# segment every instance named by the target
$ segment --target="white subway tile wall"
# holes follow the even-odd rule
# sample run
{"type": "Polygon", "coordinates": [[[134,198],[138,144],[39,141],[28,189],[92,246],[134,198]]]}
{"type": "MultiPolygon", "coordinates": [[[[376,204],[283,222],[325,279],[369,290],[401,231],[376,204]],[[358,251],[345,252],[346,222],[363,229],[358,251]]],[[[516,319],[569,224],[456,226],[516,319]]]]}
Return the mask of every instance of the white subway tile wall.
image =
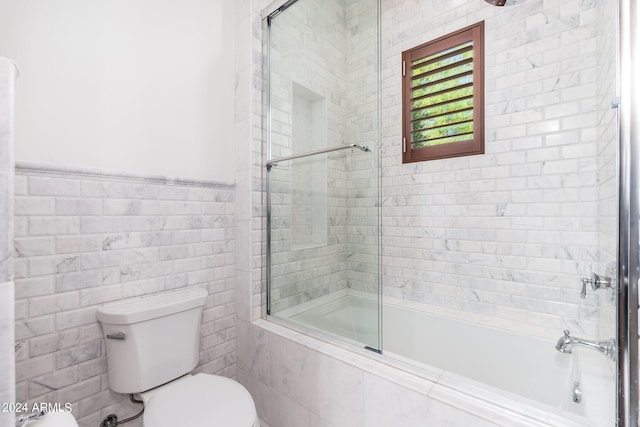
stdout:
{"type": "Polygon", "coordinates": [[[481,314],[486,323],[517,329],[522,325],[536,325],[550,339],[566,328],[589,335],[596,335],[598,298],[591,293],[584,301],[579,298],[580,279],[613,259],[610,252],[599,249],[599,202],[612,200],[616,193],[602,186],[599,167],[604,149],[610,162],[611,148],[607,150],[598,118],[613,96],[613,75],[609,73],[604,88],[599,80],[598,63],[611,59],[596,48],[600,32],[613,31],[595,19],[598,2],[529,1],[513,7],[494,8],[481,1],[425,2],[382,1],[383,91],[383,289],[385,294],[454,310],[462,317],[467,313],[481,314]],[[401,51],[480,21],[485,20],[486,154],[406,165],[401,164],[401,51]]]}
{"type": "MultiPolygon", "coordinates": [[[[616,88],[610,71],[605,79],[596,79],[598,69],[612,63],[596,46],[611,29],[594,20],[597,2],[578,2],[572,8],[558,2],[533,1],[515,8],[490,8],[478,1],[441,5],[435,14],[426,1],[418,6],[401,0],[382,3],[382,105],[383,288],[384,294],[447,308],[464,317],[466,312],[484,315],[487,323],[512,328],[533,324],[544,334],[553,334],[565,328],[596,335],[598,296],[579,299],[580,278],[602,269],[613,260],[612,237],[605,239],[602,228],[612,226],[610,213],[605,226],[600,212],[615,209],[615,190],[602,175],[601,164],[611,164],[615,156],[611,126],[607,127],[602,116],[613,117],[608,106],[616,88]],[[401,165],[400,54],[403,50],[482,19],[486,20],[487,128],[487,151],[486,155],[401,165]]],[[[377,105],[370,90],[377,83],[366,79],[376,74],[363,72],[363,55],[371,53],[375,27],[365,25],[372,9],[352,0],[346,3],[348,34],[361,43],[349,47],[346,102],[355,104],[346,109],[349,124],[344,127],[349,141],[364,143],[375,139],[377,114],[366,114],[377,105]]],[[[368,173],[375,164],[357,157],[349,163],[348,199],[350,218],[374,218],[366,212],[375,196],[375,177],[353,174],[368,173]],[[363,216],[352,215],[359,206],[363,216]]],[[[347,230],[349,262],[364,258],[371,267],[376,241],[362,237],[362,220],[347,230]]],[[[349,265],[347,283],[357,289],[375,289],[375,270],[349,265]]],[[[261,171],[255,167],[253,192],[261,192],[261,171]]],[[[263,142],[254,135],[255,153],[263,142]]],[[[263,207],[256,205],[252,211],[259,217],[263,207]]],[[[262,87],[259,79],[253,79],[256,92],[262,87]]],[[[306,299],[322,292],[307,293],[306,299]]],[[[304,295],[304,288],[294,292],[304,295]]]]}
{"type": "Polygon", "coordinates": [[[368,145],[373,151],[364,153],[357,150],[335,152],[280,163],[271,169],[271,288],[271,314],[345,288],[373,291],[378,290],[379,252],[379,207],[378,69],[376,36],[377,32],[377,9],[360,2],[305,0],[273,20],[270,27],[270,65],[271,145],[269,150],[274,158],[348,144],[368,145]],[[315,16],[311,22],[306,16],[315,16]]]}
{"type": "MultiPolygon", "coordinates": [[[[342,0],[304,0],[271,22],[270,32],[272,68],[270,82],[271,128],[271,157],[275,158],[318,150],[343,144],[346,112],[346,48],[349,39],[345,24],[345,6],[342,0]],[[314,20],[307,20],[306,16],[315,16],[314,20]]],[[[346,204],[347,174],[344,151],[336,154],[314,156],[280,163],[269,171],[271,183],[271,309],[273,314],[290,307],[347,287],[347,213],[346,204]]]]}
{"type": "MultiPolygon", "coordinates": [[[[476,0],[458,0],[449,2],[382,0],[382,104],[383,284],[385,293],[454,310],[463,318],[468,310],[489,324],[516,329],[527,323],[553,339],[565,326],[573,331],[595,335],[602,301],[591,293],[585,302],[579,299],[579,279],[613,261],[615,196],[612,163],[615,114],[607,110],[614,93],[613,45],[615,41],[615,8],[611,0],[581,1],[531,0],[514,7],[496,8],[476,0]],[[406,49],[484,19],[487,32],[487,151],[486,155],[409,165],[401,165],[400,90],[400,53],[406,49]]],[[[327,357],[310,355],[305,347],[284,356],[279,349],[284,344],[264,327],[247,324],[264,314],[264,172],[262,165],[266,157],[263,93],[263,25],[259,15],[271,0],[243,0],[237,3],[244,32],[250,26],[252,39],[242,41],[252,54],[241,59],[239,107],[243,114],[238,123],[250,125],[240,136],[239,164],[253,168],[240,171],[237,200],[243,200],[242,218],[254,228],[238,246],[238,253],[250,253],[251,264],[238,281],[238,291],[252,294],[250,307],[239,307],[238,377],[255,395],[260,416],[274,426],[345,425],[333,416],[342,409],[328,401],[321,414],[298,377],[280,361],[284,357],[303,364],[327,357]],[[292,374],[290,384],[274,380],[278,376],[292,374]]],[[[358,386],[339,389],[336,395],[358,400],[377,409],[373,423],[387,419],[411,419],[417,426],[428,416],[438,420],[438,410],[413,420],[414,410],[380,405],[373,394],[358,386]]],[[[446,421],[452,425],[480,425],[488,419],[481,414],[470,414],[457,402],[447,399],[446,421]]],[[[376,384],[384,397],[396,387],[362,368],[366,384],[376,384]]],[[[325,378],[335,378],[323,386],[328,390],[342,382],[329,367],[322,371],[325,378]]],[[[416,388],[395,380],[399,392],[411,394],[416,388]]],[[[346,0],[347,9],[362,5],[356,0],[346,0]]],[[[424,405],[428,399],[417,397],[409,399],[424,405]]],[[[362,45],[370,45],[374,35],[362,45]]]]}
{"type": "Polygon", "coordinates": [[[71,403],[81,426],[94,427],[109,413],[117,413],[121,418],[136,411],[137,407],[128,403],[128,398],[109,391],[102,329],[96,319],[96,307],[108,302],[190,286],[202,287],[209,292],[202,323],[200,360],[197,371],[234,377],[236,361],[235,346],[235,191],[233,185],[168,185],[109,177],[66,174],[60,177],[53,167],[51,173],[31,173],[18,170],[16,177],[16,233],[15,237],[16,301],[16,376],[18,401],[71,403]]]}

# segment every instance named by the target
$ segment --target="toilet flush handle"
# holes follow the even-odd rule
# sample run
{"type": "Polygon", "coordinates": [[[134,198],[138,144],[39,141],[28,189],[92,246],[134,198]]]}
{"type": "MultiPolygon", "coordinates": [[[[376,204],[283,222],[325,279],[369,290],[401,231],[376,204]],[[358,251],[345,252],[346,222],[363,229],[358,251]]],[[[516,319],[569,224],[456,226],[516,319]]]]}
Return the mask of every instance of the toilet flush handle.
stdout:
{"type": "Polygon", "coordinates": [[[111,334],[107,334],[106,337],[108,339],[120,340],[124,340],[126,339],[126,335],[122,332],[116,332],[118,333],[111,334]]]}

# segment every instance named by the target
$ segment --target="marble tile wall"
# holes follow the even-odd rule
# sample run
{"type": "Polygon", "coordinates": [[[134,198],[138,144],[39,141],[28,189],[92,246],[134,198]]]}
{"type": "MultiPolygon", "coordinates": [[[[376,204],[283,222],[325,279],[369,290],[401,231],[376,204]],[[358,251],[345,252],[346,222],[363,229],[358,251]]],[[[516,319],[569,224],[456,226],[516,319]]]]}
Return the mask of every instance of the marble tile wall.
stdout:
{"type": "Polygon", "coordinates": [[[197,370],[233,377],[236,373],[235,338],[235,203],[233,186],[213,183],[159,182],[151,179],[56,169],[49,167],[21,165],[16,174],[15,292],[17,400],[21,401],[70,402],[81,426],[94,427],[108,414],[129,415],[137,410],[125,398],[110,391],[107,384],[105,351],[101,328],[95,317],[96,307],[108,302],[190,286],[202,287],[210,292],[203,315],[200,360],[197,370]]]}
{"type": "MultiPolygon", "coordinates": [[[[14,287],[12,282],[0,283],[0,404],[5,403],[11,403],[15,402],[15,372],[14,349],[14,322],[13,318],[14,312],[14,287]]],[[[0,411],[0,427],[13,427],[15,424],[14,413],[10,411],[0,411]]]]}
{"type": "MultiPolygon", "coordinates": [[[[346,23],[346,10],[344,0],[307,0],[297,4],[273,20],[271,26],[271,103],[272,109],[271,156],[275,158],[344,144],[347,112],[347,88],[346,51],[349,41],[346,23]]],[[[346,207],[347,175],[344,152],[278,163],[270,172],[272,195],[271,203],[272,221],[272,298],[271,305],[273,313],[347,287],[347,215],[346,207]]]]}
{"type": "Polygon", "coordinates": [[[236,162],[235,233],[236,249],[235,264],[236,316],[241,320],[247,321],[261,316],[264,309],[262,303],[262,264],[263,220],[262,209],[263,203],[262,184],[262,147],[258,147],[257,153],[254,140],[261,140],[263,136],[263,120],[261,115],[253,114],[254,109],[262,110],[262,70],[252,66],[255,57],[262,58],[262,37],[258,35],[262,30],[262,21],[260,17],[260,10],[253,12],[254,5],[251,0],[237,0],[236,5],[236,67],[235,130],[236,162]],[[260,190],[253,190],[256,184],[260,190]]]}
{"type": "Polygon", "coordinates": [[[10,60],[0,57],[0,284],[12,280],[13,276],[13,267],[11,259],[12,252],[13,222],[13,186],[14,150],[13,143],[14,127],[13,123],[14,115],[15,84],[18,77],[16,65],[10,60]]]}
{"type": "MultiPolygon", "coordinates": [[[[597,64],[606,62],[596,48],[599,31],[605,24],[596,20],[596,6],[608,2],[579,2],[571,8],[558,1],[532,1],[515,8],[498,9],[479,2],[462,1],[443,5],[435,15],[428,2],[414,4],[399,0],[382,3],[382,167],[382,208],[383,288],[386,295],[417,301],[456,311],[462,317],[469,313],[485,315],[488,323],[506,325],[535,325],[550,334],[566,328],[593,335],[597,331],[599,299],[591,294],[585,301],[578,296],[579,280],[612,260],[611,253],[599,250],[599,227],[599,167],[603,159],[597,148],[603,126],[597,117],[604,105],[596,87],[597,64]],[[402,165],[400,151],[400,55],[403,50],[480,20],[486,21],[486,100],[487,146],[485,155],[402,165]]],[[[348,217],[347,228],[348,284],[357,289],[375,290],[376,226],[376,162],[362,156],[346,163],[348,217]]],[[[374,71],[365,72],[374,65],[362,59],[372,49],[371,34],[377,27],[367,15],[375,9],[353,1],[346,2],[348,34],[356,41],[347,53],[347,124],[344,131],[348,141],[366,142],[374,138],[378,121],[376,96],[372,93],[374,71]]],[[[306,292],[294,283],[298,294],[306,292]]]]}
{"type": "Polygon", "coordinates": [[[347,242],[348,260],[347,277],[350,288],[377,293],[380,282],[379,276],[380,260],[380,136],[379,103],[380,99],[379,46],[373,41],[377,40],[379,26],[377,0],[346,0],[347,33],[351,36],[347,51],[347,125],[345,131],[345,140],[350,143],[360,144],[370,147],[372,151],[368,153],[354,151],[347,160],[346,165],[348,172],[347,199],[348,213],[347,242]]]}
{"type": "MultiPolygon", "coordinates": [[[[515,8],[494,8],[475,1],[438,2],[382,1],[382,111],[384,287],[385,293],[457,310],[461,318],[467,310],[503,327],[528,322],[552,334],[564,327],[596,334],[598,298],[578,299],[578,279],[608,260],[610,254],[600,252],[599,244],[611,236],[598,226],[598,209],[610,203],[609,190],[598,187],[598,158],[600,127],[603,100],[608,96],[605,82],[597,87],[598,65],[604,71],[606,59],[599,58],[597,45],[608,44],[597,36],[613,30],[597,16],[612,3],[607,0],[590,1],[530,0],[515,8]],[[488,138],[486,155],[403,166],[400,162],[400,52],[413,46],[484,19],[487,31],[487,67],[495,77],[487,85],[488,138]]],[[[319,389],[335,391],[337,399],[347,399],[358,408],[372,406],[365,389],[343,385],[333,371],[347,378],[367,378],[367,384],[377,384],[382,395],[388,397],[399,385],[369,371],[345,368],[339,356],[318,356],[308,344],[297,348],[292,339],[273,338],[269,329],[259,319],[264,313],[264,175],[261,163],[266,159],[264,125],[262,11],[272,3],[267,0],[246,0],[239,7],[243,31],[249,31],[252,39],[243,41],[246,53],[241,66],[239,104],[250,129],[239,139],[244,146],[238,157],[241,172],[237,198],[243,200],[243,219],[253,230],[237,248],[246,269],[236,283],[239,291],[251,294],[251,307],[239,307],[238,378],[254,393],[261,417],[271,425],[342,425],[341,406],[329,398],[312,402],[323,393],[307,390],[308,382],[296,375],[293,361],[341,365],[318,373],[328,381],[319,389]],[[292,351],[282,355],[282,345],[292,351]]],[[[438,419],[438,411],[422,414],[414,420],[415,408],[428,407],[424,393],[415,394],[410,382],[399,388],[412,391],[392,409],[384,399],[377,402],[368,423],[394,418],[421,425],[425,419],[438,419]]],[[[451,401],[444,399],[446,418],[449,425],[483,425],[482,415],[449,409],[451,401]]]]}
{"type": "Polygon", "coordinates": [[[474,396],[460,392],[437,371],[419,377],[390,367],[386,362],[336,347],[259,319],[255,324],[240,322],[238,326],[238,378],[248,389],[255,399],[260,418],[270,425],[280,427],[386,427],[390,426],[417,427],[426,425],[460,427],[487,427],[492,426],[527,427],[547,425],[570,427],[585,426],[583,418],[567,419],[552,413],[537,412],[519,402],[511,407],[490,391],[474,396]]]}
{"type": "Polygon", "coordinates": [[[467,313],[481,314],[490,323],[518,329],[517,325],[536,325],[553,337],[564,328],[596,336],[598,297],[579,298],[580,279],[611,259],[599,249],[599,135],[598,111],[602,109],[598,91],[598,34],[603,24],[598,19],[598,5],[611,1],[527,1],[515,7],[496,8],[479,1],[440,2],[382,1],[383,183],[383,285],[385,294],[455,310],[462,318],[467,313]],[[485,101],[486,153],[482,155],[402,165],[401,161],[401,52],[407,49],[484,19],[485,23],[485,101]]]}
{"type": "MultiPolygon", "coordinates": [[[[14,291],[12,258],[13,236],[13,213],[14,209],[13,196],[14,165],[13,128],[15,88],[17,76],[17,68],[13,62],[5,58],[0,58],[0,403],[10,403],[15,401],[14,349],[14,318],[13,295],[14,291]]],[[[0,411],[0,427],[14,427],[14,413],[0,411]]]]}
{"type": "Polygon", "coordinates": [[[272,254],[272,313],[347,287],[373,291],[377,290],[379,265],[379,195],[378,74],[377,43],[370,43],[377,35],[377,8],[375,2],[337,1],[320,4],[313,0],[298,3],[271,22],[271,156],[276,157],[345,144],[365,144],[374,150],[368,154],[353,150],[280,163],[271,170],[272,254]],[[301,137],[300,124],[308,121],[295,102],[300,93],[317,103],[322,103],[320,110],[326,112],[326,123],[314,124],[318,128],[301,137]],[[321,132],[327,132],[326,140],[315,146],[309,142],[321,132]],[[316,241],[312,234],[326,235],[326,240],[316,241]],[[305,210],[311,197],[318,204],[305,210]]]}

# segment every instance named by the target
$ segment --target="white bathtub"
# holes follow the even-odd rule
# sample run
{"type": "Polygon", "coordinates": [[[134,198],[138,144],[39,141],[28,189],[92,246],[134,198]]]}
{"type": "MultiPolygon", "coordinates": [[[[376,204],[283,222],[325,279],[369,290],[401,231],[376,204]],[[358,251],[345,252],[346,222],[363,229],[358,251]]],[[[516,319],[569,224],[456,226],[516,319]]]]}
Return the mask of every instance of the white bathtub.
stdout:
{"type": "MultiPolygon", "coordinates": [[[[432,314],[398,305],[383,304],[383,353],[398,361],[402,365],[434,371],[444,371],[467,381],[456,381],[458,386],[468,384],[471,393],[486,392],[495,398],[532,406],[567,418],[567,425],[577,425],[592,426],[610,426],[613,421],[614,400],[603,396],[614,396],[615,390],[602,390],[607,387],[613,387],[613,382],[601,381],[607,374],[590,372],[585,378],[580,368],[582,350],[574,351],[574,355],[562,354],[555,350],[555,340],[546,340],[432,314]],[[582,403],[572,402],[576,382],[583,394],[582,403]],[[589,391],[598,396],[589,396],[589,391]],[[587,410],[587,402],[592,410],[587,410]]],[[[374,347],[378,345],[377,299],[343,293],[299,306],[281,316],[301,325],[374,347]]],[[[585,354],[606,370],[608,362],[605,357],[594,352],[585,354]]]]}

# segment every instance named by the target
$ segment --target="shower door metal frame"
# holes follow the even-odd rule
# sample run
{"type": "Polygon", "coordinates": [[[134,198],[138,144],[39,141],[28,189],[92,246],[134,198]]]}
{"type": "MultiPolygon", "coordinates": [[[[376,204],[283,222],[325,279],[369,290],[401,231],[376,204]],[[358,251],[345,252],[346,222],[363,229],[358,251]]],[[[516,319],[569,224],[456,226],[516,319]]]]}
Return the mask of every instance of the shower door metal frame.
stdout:
{"type": "Polygon", "coordinates": [[[616,426],[621,427],[637,427],[639,418],[638,325],[638,283],[640,279],[640,102],[640,83],[637,78],[640,68],[640,6],[636,0],[619,0],[619,7],[619,101],[614,101],[618,109],[619,143],[619,178],[618,283],[616,323],[617,327],[617,391],[616,426]]]}
{"type": "MultiPolygon", "coordinates": [[[[271,202],[271,169],[280,161],[291,160],[312,155],[352,148],[369,151],[371,146],[359,144],[352,144],[276,159],[272,159],[271,148],[272,144],[271,135],[271,87],[270,82],[271,56],[271,22],[274,18],[299,0],[275,0],[261,12],[261,16],[263,23],[263,50],[265,54],[263,72],[264,92],[265,96],[262,104],[265,111],[263,127],[264,131],[263,136],[267,148],[264,157],[264,164],[263,173],[266,173],[265,181],[266,211],[266,254],[265,258],[266,266],[265,270],[266,300],[265,306],[267,317],[271,316],[271,216],[272,209],[271,202]]],[[[382,85],[382,78],[381,43],[380,34],[382,22],[381,0],[376,0],[377,24],[376,50],[378,62],[377,75],[377,110],[378,119],[377,140],[371,145],[376,148],[381,141],[382,105],[381,89],[382,85]]],[[[382,224],[381,211],[378,215],[377,279],[378,309],[378,349],[367,346],[364,348],[382,354],[383,343],[382,324],[383,309],[382,298],[382,249],[381,228],[382,224]]],[[[377,184],[378,188],[378,206],[381,207],[381,170],[378,164],[377,184]]]]}

